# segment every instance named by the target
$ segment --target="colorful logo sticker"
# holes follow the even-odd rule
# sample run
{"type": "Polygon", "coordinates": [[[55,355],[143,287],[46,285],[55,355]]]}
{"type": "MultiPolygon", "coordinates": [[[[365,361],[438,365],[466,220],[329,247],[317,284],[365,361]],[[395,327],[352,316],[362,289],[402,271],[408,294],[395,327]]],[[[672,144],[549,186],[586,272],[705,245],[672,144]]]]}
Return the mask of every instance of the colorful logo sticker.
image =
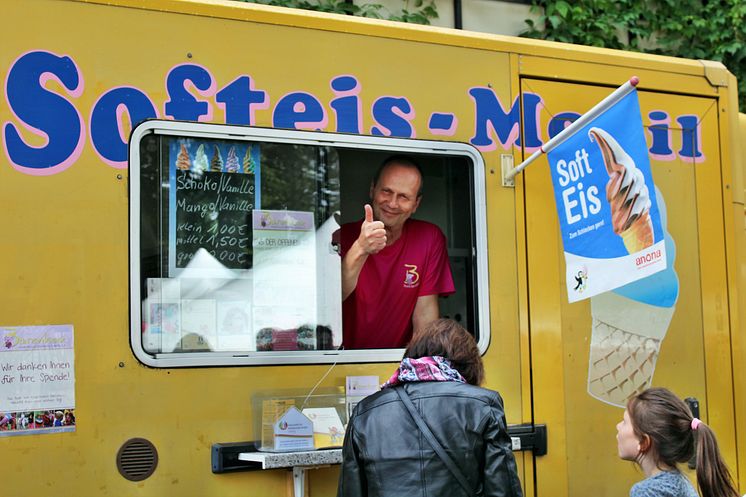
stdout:
{"type": "Polygon", "coordinates": [[[418,285],[420,277],[419,273],[417,271],[417,266],[409,264],[404,264],[404,268],[408,268],[405,274],[405,279],[403,284],[405,288],[414,288],[418,285]]]}

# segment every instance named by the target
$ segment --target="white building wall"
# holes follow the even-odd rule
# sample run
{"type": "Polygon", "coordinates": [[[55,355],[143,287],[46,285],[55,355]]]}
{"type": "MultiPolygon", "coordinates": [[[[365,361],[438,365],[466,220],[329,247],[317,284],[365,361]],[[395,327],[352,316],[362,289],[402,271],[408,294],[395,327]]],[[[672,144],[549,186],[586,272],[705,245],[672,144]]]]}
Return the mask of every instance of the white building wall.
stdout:
{"type": "MultiPolygon", "coordinates": [[[[530,13],[530,5],[519,3],[491,0],[462,0],[462,29],[473,31],[506,35],[518,35],[527,28],[525,19],[538,17],[530,13]]],[[[436,0],[435,4],[438,12],[439,18],[430,21],[433,26],[453,28],[455,24],[454,20],[454,0],[436,0]]],[[[374,2],[383,5],[388,11],[396,13],[400,11],[405,3],[403,0],[371,0],[374,2]]],[[[364,0],[354,0],[356,4],[371,3],[364,0]]],[[[411,9],[414,2],[410,1],[409,5],[411,9]]]]}

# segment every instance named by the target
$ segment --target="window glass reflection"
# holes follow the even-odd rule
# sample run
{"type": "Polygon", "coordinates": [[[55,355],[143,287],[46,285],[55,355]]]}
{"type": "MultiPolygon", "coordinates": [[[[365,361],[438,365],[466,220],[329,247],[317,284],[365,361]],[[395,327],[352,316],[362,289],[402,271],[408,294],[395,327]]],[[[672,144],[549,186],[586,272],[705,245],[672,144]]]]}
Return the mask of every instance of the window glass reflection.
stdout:
{"type": "Polygon", "coordinates": [[[235,351],[279,351],[333,349],[341,343],[341,315],[339,281],[339,257],[331,247],[332,233],[338,229],[334,214],[339,212],[339,160],[334,149],[301,145],[150,136],[141,142],[141,254],[142,348],[151,353],[235,351]]]}

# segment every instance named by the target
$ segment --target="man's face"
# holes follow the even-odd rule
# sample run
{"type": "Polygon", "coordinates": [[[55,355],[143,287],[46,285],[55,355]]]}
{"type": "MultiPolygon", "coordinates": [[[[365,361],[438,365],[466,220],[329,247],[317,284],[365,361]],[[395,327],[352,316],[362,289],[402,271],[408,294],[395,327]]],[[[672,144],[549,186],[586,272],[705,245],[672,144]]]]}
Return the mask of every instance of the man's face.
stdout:
{"type": "Polygon", "coordinates": [[[383,222],[385,227],[395,231],[400,229],[411,215],[415,213],[420,201],[418,194],[421,184],[421,176],[416,168],[395,163],[391,163],[384,168],[379,177],[377,183],[371,187],[370,195],[375,220],[383,222]]]}

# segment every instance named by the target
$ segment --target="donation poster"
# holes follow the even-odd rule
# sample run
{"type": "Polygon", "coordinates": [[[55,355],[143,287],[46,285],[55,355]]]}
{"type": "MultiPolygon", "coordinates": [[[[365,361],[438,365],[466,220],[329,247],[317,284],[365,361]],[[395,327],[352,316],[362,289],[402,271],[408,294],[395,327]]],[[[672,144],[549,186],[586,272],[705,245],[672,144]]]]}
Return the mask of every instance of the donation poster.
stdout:
{"type": "Polygon", "coordinates": [[[0,327],[0,436],[35,434],[75,431],[74,335],[72,325],[0,327]]]}
{"type": "Polygon", "coordinates": [[[634,90],[576,132],[547,154],[550,166],[565,255],[568,301],[574,302],[611,290],[666,269],[666,255],[658,205],[650,167],[637,93],[634,90]]]}

